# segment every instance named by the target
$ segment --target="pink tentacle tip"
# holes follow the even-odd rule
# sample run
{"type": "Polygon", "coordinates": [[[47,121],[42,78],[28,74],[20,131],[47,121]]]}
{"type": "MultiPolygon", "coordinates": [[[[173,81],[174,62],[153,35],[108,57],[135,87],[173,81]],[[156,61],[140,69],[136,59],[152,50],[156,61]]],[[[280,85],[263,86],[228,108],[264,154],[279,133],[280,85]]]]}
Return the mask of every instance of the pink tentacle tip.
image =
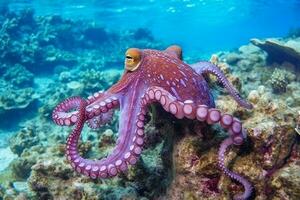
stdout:
{"type": "Polygon", "coordinates": [[[225,166],[225,161],[224,163],[225,158],[225,154],[229,146],[230,146],[235,143],[231,137],[227,138],[221,143],[221,144],[218,155],[218,160],[220,169],[224,172],[224,174],[237,181],[244,186],[244,193],[242,194],[235,195],[234,199],[246,200],[247,199],[251,196],[253,190],[253,186],[252,185],[247,179],[240,175],[236,173],[231,171],[225,166]]]}

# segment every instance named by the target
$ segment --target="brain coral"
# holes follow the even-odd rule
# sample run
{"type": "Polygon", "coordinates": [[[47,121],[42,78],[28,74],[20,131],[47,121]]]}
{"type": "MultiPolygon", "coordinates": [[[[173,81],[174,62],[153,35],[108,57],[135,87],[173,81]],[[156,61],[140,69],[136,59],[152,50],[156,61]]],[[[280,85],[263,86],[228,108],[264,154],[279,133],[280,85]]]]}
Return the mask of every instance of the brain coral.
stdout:
{"type": "Polygon", "coordinates": [[[273,90],[274,93],[281,93],[285,92],[288,84],[295,78],[293,74],[285,70],[280,69],[276,68],[272,74],[271,77],[269,81],[273,90]]]}

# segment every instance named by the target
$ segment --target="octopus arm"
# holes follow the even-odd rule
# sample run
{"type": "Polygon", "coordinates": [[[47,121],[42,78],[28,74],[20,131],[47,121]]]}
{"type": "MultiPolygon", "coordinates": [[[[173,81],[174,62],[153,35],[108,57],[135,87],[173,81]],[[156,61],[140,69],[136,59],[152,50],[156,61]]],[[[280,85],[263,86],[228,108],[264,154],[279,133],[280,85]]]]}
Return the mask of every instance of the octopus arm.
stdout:
{"type": "MultiPolygon", "coordinates": [[[[109,122],[113,115],[113,110],[119,106],[119,102],[116,96],[109,94],[105,96],[101,92],[97,92],[90,96],[85,101],[87,105],[85,108],[85,113],[87,122],[90,128],[97,128],[109,122]]],[[[71,126],[75,125],[78,120],[79,111],[75,109],[78,107],[78,97],[70,97],[57,105],[53,112],[52,117],[53,121],[58,125],[63,126],[71,126]]]]}
{"type": "MultiPolygon", "coordinates": [[[[111,154],[107,157],[100,160],[96,160],[86,159],[81,156],[78,151],[78,144],[82,130],[86,121],[90,119],[93,119],[98,116],[106,116],[106,114],[102,115],[97,115],[89,118],[87,114],[88,101],[78,97],[73,97],[68,99],[59,106],[60,110],[66,112],[70,110],[77,110],[76,115],[77,119],[75,123],[75,126],[71,133],[68,137],[66,147],[66,156],[71,165],[77,172],[95,179],[98,178],[107,178],[115,176],[119,173],[128,170],[128,165],[132,165],[136,163],[138,158],[142,151],[142,147],[144,143],[143,137],[144,135],[144,122],[146,111],[141,102],[141,95],[144,91],[140,88],[131,88],[125,93],[119,94],[115,94],[114,97],[118,98],[121,111],[119,129],[119,137],[116,146],[111,154]]],[[[99,106],[98,106],[92,108],[97,110],[99,106]]],[[[137,81],[134,87],[138,87],[137,81]]],[[[89,113],[93,113],[92,109],[89,113]]]]}
{"type": "Polygon", "coordinates": [[[251,104],[242,98],[239,93],[235,88],[229,81],[221,70],[215,65],[209,62],[207,62],[203,61],[205,62],[200,62],[189,65],[199,74],[212,74],[216,76],[218,81],[222,84],[233,98],[239,105],[248,109],[252,109],[253,108],[252,104],[251,104]]]}
{"type": "Polygon", "coordinates": [[[142,99],[143,106],[153,102],[159,102],[166,111],[169,112],[179,119],[186,117],[190,119],[196,119],[199,121],[207,122],[209,124],[214,124],[218,123],[225,129],[229,131],[229,137],[225,139],[222,143],[220,147],[218,159],[219,161],[219,166],[223,173],[242,184],[245,190],[243,194],[236,195],[234,199],[238,200],[243,199],[248,199],[252,192],[253,188],[250,182],[249,182],[242,176],[236,173],[231,171],[226,167],[224,162],[225,158],[225,153],[229,146],[234,145],[241,145],[246,138],[246,131],[242,127],[242,123],[231,115],[229,114],[223,113],[219,110],[215,108],[211,108],[206,105],[197,105],[191,100],[187,100],[183,102],[179,100],[163,88],[159,87],[151,87],[146,91],[145,95],[142,99]]]}
{"type": "Polygon", "coordinates": [[[253,189],[253,188],[250,182],[243,177],[236,173],[231,171],[226,167],[224,162],[225,158],[225,154],[229,147],[234,144],[233,140],[229,137],[230,138],[226,138],[221,144],[218,155],[219,165],[220,168],[226,175],[240,183],[244,186],[245,190],[243,194],[238,194],[234,196],[234,199],[237,200],[242,200],[247,199],[251,196],[253,189]]]}

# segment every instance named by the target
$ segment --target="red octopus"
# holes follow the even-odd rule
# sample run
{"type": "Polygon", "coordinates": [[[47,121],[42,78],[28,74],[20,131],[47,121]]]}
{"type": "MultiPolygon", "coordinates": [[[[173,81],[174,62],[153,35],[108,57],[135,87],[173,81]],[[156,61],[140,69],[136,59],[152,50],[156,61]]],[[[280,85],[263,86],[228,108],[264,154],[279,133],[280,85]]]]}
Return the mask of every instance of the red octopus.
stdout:
{"type": "Polygon", "coordinates": [[[240,106],[250,109],[253,106],[241,98],[237,91],[226,78],[219,68],[209,62],[200,62],[195,64],[189,65],[182,61],[182,51],[180,47],[174,45],[163,51],[144,49],[131,48],[126,51],[125,65],[125,69],[124,73],[119,81],[105,92],[97,92],[86,100],[80,97],[72,97],[67,99],[61,103],[54,109],[52,117],[55,123],[62,126],[76,126],[68,137],[66,147],[66,157],[76,171],[94,179],[99,178],[107,178],[115,176],[119,173],[127,170],[129,165],[134,165],[142,151],[144,140],[144,123],[148,105],[154,103],[159,103],[166,111],[171,113],[179,119],[186,118],[199,120],[211,124],[218,123],[229,132],[229,137],[223,141],[219,150],[218,160],[220,169],[228,176],[244,185],[244,193],[235,196],[235,199],[246,199],[250,197],[253,189],[252,185],[243,177],[236,173],[230,171],[225,166],[224,159],[227,148],[231,145],[241,145],[246,137],[246,133],[240,121],[229,114],[222,114],[221,111],[215,108],[214,100],[210,91],[208,84],[202,74],[214,74],[240,106]],[[92,128],[96,128],[108,122],[112,118],[113,109],[120,108],[119,135],[116,146],[111,154],[107,157],[100,160],[91,160],[81,157],[78,152],[78,141],[85,122],[92,128]]]}

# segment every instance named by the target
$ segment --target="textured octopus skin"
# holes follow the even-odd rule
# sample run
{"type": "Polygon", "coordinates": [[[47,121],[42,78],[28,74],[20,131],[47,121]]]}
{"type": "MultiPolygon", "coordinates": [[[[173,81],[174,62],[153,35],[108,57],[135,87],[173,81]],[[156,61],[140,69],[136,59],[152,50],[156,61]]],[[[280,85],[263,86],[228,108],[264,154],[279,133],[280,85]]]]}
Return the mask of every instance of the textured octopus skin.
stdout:
{"type": "Polygon", "coordinates": [[[86,99],[79,97],[71,97],[62,102],[54,109],[52,117],[55,123],[62,126],[76,126],[68,137],[66,145],[66,156],[71,165],[77,172],[95,179],[99,178],[103,179],[116,176],[119,172],[124,172],[128,169],[128,165],[134,165],[137,161],[139,156],[142,152],[144,141],[144,129],[145,117],[147,110],[147,106],[153,103],[160,103],[164,110],[176,116],[176,118],[181,119],[185,117],[193,120],[197,120],[211,124],[219,123],[224,129],[228,130],[229,137],[222,142],[218,154],[218,166],[225,174],[243,185],[244,189],[244,193],[234,196],[234,199],[248,199],[251,195],[253,188],[250,182],[242,176],[227,169],[224,162],[226,150],[232,145],[241,145],[246,138],[246,132],[241,123],[238,119],[229,114],[223,113],[215,107],[215,103],[208,85],[202,75],[206,73],[214,74],[223,85],[238,104],[250,110],[253,106],[241,98],[237,91],[230,83],[222,72],[214,65],[208,62],[200,62],[195,64],[189,65],[182,61],[182,56],[180,47],[176,46],[172,46],[163,51],[154,50],[148,49],[140,50],[140,60],[133,71],[125,69],[124,73],[119,81],[105,92],[97,92],[86,99]],[[113,110],[119,108],[120,110],[119,127],[119,136],[113,151],[109,156],[100,160],[92,160],[86,159],[80,156],[77,147],[81,132],[86,122],[89,127],[96,128],[108,122],[111,118],[113,114],[113,110]]]}

